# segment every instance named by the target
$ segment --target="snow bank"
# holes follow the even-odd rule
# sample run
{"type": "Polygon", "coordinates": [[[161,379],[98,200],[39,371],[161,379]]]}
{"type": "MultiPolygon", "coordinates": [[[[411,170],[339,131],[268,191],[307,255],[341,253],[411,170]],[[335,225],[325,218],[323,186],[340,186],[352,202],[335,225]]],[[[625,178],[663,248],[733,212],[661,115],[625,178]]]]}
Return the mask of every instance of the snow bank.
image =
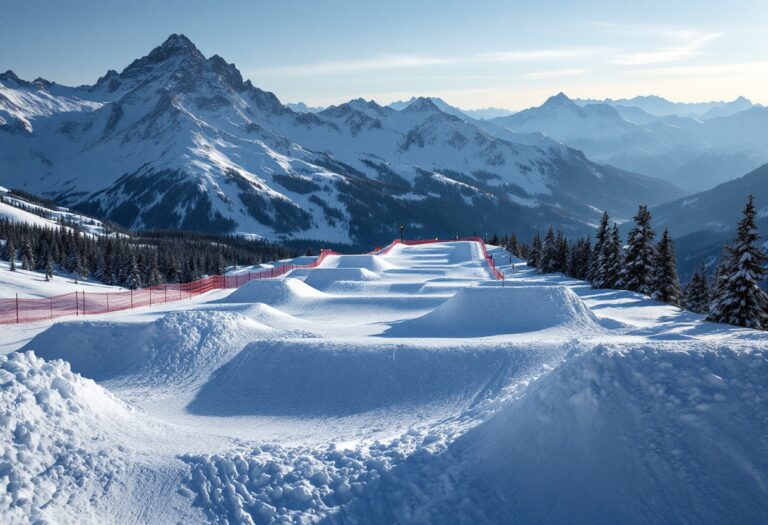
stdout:
{"type": "Polygon", "coordinates": [[[251,344],[213,374],[208,382],[201,388],[188,408],[193,413],[204,415],[275,415],[344,416],[387,407],[413,407],[432,403],[465,406],[487,389],[503,383],[494,380],[504,376],[518,359],[514,353],[505,349],[429,348],[403,346],[391,347],[360,347],[356,345],[307,340],[303,341],[270,341],[251,344]]]}
{"type": "Polygon", "coordinates": [[[488,487],[496,494],[515,494],[496,515],[516,515],[521,520],[554,523],[647,523],[650,517],[656,522],[727,523],[765,523],[768,519],[768,439],[768,415],[766,409],[768,398],[768,354],[765,350],[741,352],[723,348],[670,351],[654,346],[616,351],[602,347],[570,359],[554,373],[540,381],[522,400],[461,439],[458,444],[473,478],[479,480],[478,492],[488,487]]]}
{"type": "Polygon", "coordinates": [[[211,311],[185,311],[168,314],[149,324],[92,322],[71,322],[55,324],[32,340],[27,346],[48,359],[58,358],[68,361],[76,372],[95,380],[123,383],[134,387],[143,385],[161,388],[177,387],[204,379],[215,369],[236,354],[248,342],[258,338],[273,337],[280,332],[239,314],[211,311]]]}
{"type": "Polygon", "coordinates": [[[325,297],[323,293],[298,279],[288,277],[283,279],[273,279],[253,280],[240,287],[219,302],[230,303],[263,303],[273,306],[307,300],[318,299],[325,297]]]}
{"type": "Polygon", "coordinates": [[[468,337],[530,332],[551,328],[582,330],[600,330],[599,321],[578,296],[569,289],[561,286],[510,287],[470,287],[460,289],[456,294],[434,310],[420,317],[402,322],[391,327],[387,335],[400,337],[409,336],[434,337],[468,337]]]}
{"type": "Polygon", "coordinates": [[[713,347],[702,349],[699,341],[689,347],[635,346],[619,350],[602,346],[568,357],[561,366],[532,384],[525,394],[488,420],[460,437],[442,455],[414,455],[344,509],[345,523],[407,522],[414,523],[506,523],[512,515],[516,522],[560,524],[733,523],[768,523],[768,412],[768,352],[764,348],[742,351],[713,347]]]}
{"type": "Polygon", "coordinates": [[[119,447],[114,440],[122,428],[135,427],[134,412],[102,387],[72,372],[68,364],[61,361],[46,361],[29,352],[16,352],[0,358],[0,513],[5,523],[70,523],[98,522],[96,505],[86,503],[89,497],[97,498],[106,493],[112,479],[125,470],[119,447]]]}
{"type": "Polygon", "coordinates": [[[379,255],[339,255],[327,257],[321,264],[320,268],[360,268],[369,270],[373,272],[384,272],[382,271],[397,269],[398,267],[379,255]]]}

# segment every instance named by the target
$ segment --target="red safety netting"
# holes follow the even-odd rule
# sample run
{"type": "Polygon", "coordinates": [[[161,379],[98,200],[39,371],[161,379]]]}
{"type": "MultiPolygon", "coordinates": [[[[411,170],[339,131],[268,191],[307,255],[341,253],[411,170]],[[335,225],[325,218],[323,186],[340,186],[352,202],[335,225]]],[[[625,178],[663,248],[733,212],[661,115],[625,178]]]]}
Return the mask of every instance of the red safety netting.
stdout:
{"type": "MultiPolygon", "coordinates": [[[[92,292],[78,291],[46,298],[0,298],[0,324],[23,323],[51,319],[68,315],[85,315],[100,314],[188,299],[213,290],[237,288],[252,280],[275,278],[282,276],[295,269],[306,269],[318,267],[326,257],[339,254],[330,250],[324,250],[316,260],[309,264],[301,265],[285,264],[267,270],[231,275],[215,275],[187,283],[169,283],[129,291],[113,292],[92,292]]],[[[492,257],[488,255],[485,244],[479,236],[457,240],[478,242],[493,278],[501,280],[505,275],[497,270],[492,257]]],[[[451,240],[409,240],[401,243],[407,245],[414,245],[441,242],[454,242],[451,240]]],[[[370,253],[385,254],[402,241],[396,240],[384,248],[370,253]]]]}

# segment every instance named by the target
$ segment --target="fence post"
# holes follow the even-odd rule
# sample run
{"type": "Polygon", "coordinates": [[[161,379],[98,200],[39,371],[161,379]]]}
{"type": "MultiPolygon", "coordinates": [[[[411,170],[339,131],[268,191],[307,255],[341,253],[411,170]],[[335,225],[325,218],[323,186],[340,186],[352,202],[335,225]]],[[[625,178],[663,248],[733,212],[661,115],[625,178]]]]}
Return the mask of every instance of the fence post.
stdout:
{"type": "Polygon", "coordinates": [[[150,284],[149,289],[149,305],[152,306],[152,287],[150,284]]]}
{"type": "Polygon", "coordinates": [[[82,296],[83,302],[82,300],[83,311],[84,316],[86,313],[85,295],[85,291],[82,291],[82,296]]]}
{"type": "Polygon", "coordinates": [[[76,316],[79,316],[79,296],[78,291],[75,292],[76,306],[76,316]]]}
{"type": "Polygon", "coordinates": [[[18,293],[16,293],[16,322],[19,323],[19,300],[18,293]]]}
{"type": "Polygon", "coordinates": [[[130,292],[131,305],[131,309],[133,309],[133,289],[131,289],[130,292]]]}

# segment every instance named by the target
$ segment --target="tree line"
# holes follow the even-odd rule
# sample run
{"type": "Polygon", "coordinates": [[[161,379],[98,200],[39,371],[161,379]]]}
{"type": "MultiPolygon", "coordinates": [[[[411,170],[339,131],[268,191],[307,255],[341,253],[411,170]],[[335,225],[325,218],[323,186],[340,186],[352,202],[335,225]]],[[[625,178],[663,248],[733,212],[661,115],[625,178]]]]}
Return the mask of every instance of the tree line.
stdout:
{"type": "Polygon", "coordinates": [[[561,273],[572,278],[589,281],[593,288],[629,290],[647,295],[658,301],[706,315],[707,320],[758,329],[768,329],[768,296],[760,285],[766,275],[767,258],[759,243],[759,236],[755,222],[756,212],[751,194],[747,199],[733,242],[725,245],[710,286],[704,263],[700,265],[685,288],[681,288],[677,272],[674,244],[666,227],[657,243],[648,207],[642,204],[634,218],[634,225],[623,244],[617,223],[612,224],[607,212],[603,213],[593,241],[588,237],[571,242],[561,232],[550,226],[544,238],[537,231],[529,244],[519,241],[515,233],[499,241],[508,251],[542,273],[561,273]]]}
{"type": "Polygon", "coordinates": [[[79,232],[76,225],[54,228],[13,222],[0,218],[0,256],[9,263],[9,269],[14,272],[19,264],[23,269],[43,273],[47,281],[53,279],[56,269],[71,274],[76,281],[92,277],[107,284],[122,286],[132,289],[165,283],[188,282],[199,279],[206,275],[221,274],[231,265],[249,265],[296,256],[291,250],[272,243],[232,236],[223,236],[178,232],[139,232],[132,235],[118,234],[99,236],[79,232]]]}

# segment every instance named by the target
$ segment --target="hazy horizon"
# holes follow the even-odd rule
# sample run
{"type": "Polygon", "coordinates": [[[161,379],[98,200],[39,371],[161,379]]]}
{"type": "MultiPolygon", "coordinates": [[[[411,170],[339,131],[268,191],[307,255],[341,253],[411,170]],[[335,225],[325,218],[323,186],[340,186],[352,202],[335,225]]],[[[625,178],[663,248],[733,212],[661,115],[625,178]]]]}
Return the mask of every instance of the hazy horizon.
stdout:
{"type": "Polygon", "coordinates": [[[484,1],[469,8],[458,2],[434,2],[349,5],[337,0],[320,4],[303,4],[296,1],[253,3],[238,0],[221,5],[174,1],[155,6],[143,0],[130,6],[109,2],[93,6],[81,1],[64,4],[49,1],[7,6],[0,15],[0,70],[10,69],[26,80],[41,77],[66,85],[92,84],[109,69],[120,70],[174,33],[186,34],[206,56],[217,54],[236,64],[246,79],[278,96],[281,101],[326,106],[361,97],[384,104],[417,96],[434,96],[465,109],[495,107],[516,110],[538,105],[560,90],[573,98],[630,98],[640,95],[657,95],[676,102],[730,101],[742,95],[757,103],[768,104],[768,43],[765,38],[768,4],[745,0],[728,5],[701,5],[691,0],[670,5],[659,2],[629,7],[601,1],[575,6],[546,2],[536,6],[516,2],[484,1]]]}

